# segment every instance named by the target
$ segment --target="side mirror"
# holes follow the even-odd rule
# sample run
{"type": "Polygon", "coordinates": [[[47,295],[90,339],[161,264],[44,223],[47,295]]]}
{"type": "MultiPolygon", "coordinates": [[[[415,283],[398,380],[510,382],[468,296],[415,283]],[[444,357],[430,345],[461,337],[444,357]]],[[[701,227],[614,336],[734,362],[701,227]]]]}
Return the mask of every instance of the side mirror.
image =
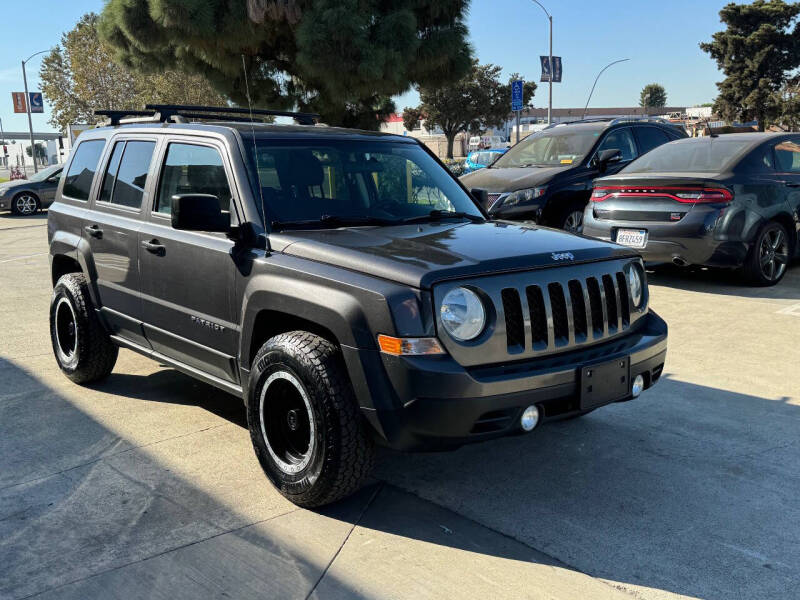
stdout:
{"type": "Polygon", "coordinates": [[[172,196],[171,211],[172,228],[180,230],[212,232],[228,232],[230,228],[230,218],[221,211],[218,198],[210,194],[178,194],[172,196]]]}
{"type": "Polygon", "coordinates": [[[597,154],[594,160],[595,165],[600,172],[604,172],[610,163],[618,162],[622,159],[621,149],[606,149],[597,154]]]}
{"type": "Polygon", "coordinates": [[[489,198],[487,190],[480,188],[473,188],[469,191],[473,197],[484,209],[488,209],[489,198]]]}

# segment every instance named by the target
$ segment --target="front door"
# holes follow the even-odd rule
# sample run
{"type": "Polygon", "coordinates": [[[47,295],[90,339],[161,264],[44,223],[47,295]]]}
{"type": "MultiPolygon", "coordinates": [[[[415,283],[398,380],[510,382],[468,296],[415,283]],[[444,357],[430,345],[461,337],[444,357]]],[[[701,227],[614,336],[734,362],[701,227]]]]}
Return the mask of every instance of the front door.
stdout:
{"type": "Polygon", "coordinates": [[[156,146],[156,140],[134,140],[116,139],[107,158],[101,185],[88,220],[84,222],[85,236],[89,243],[97,275],[97,283],[101,304],[101,311],[113,333],[142,345],[147,345],[141,326],[141,315],[138,238],[138,232],[142,224],[141,216],[145,198],[151,160],[156,146]]]}
{"type": "Polygon", "coordinates": [[[239,382],[236,361],[239,328],[233,301],[235,265],[231,253],[235,244],[223,234],[175,230],[171,225],[171,199],[174,194],[215,194],[224,212],[230,211],[232,199],[230,168],[223,159],[223,149],[213,141],[198,139],[191,141],[169,141],[164,151],[157,189],[148,219],[139,232],[142,301],[146,335],[154,350],[184,364],[226,381],[239,382]]]}

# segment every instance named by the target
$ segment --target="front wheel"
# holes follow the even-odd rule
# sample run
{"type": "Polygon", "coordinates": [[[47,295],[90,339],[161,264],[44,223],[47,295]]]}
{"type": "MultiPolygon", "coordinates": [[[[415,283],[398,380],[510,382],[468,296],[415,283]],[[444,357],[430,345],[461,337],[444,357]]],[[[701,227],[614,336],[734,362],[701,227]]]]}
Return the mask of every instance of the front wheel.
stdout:
{"type": "Polygon", "coordinates": [[[777,222],[769,222],[762,227],[757,236],[743,269],[745,277],[751,284],[759,286],[769,286],[774,285],[782,279],[788,266],[791,254],[791,244],[785,227],[777,222]]]}
{"type": "Polygon", "coordinates": [[[38,198],[32,194],[28,193],[23,193],[18,195],[13,199],[11,207],[14,214],[24,216],[35,214],[39,209],[40,206],[38,198]]]}
{"type": "Polygon", "coordinates": [[[573,202],[559,212],[554,224],[555,226],[571,233],[580,234],[583,232],[584,220],[584,214],[585,204],[578,202],[573,202]]]}
{"type": "Polygon", "coordinates": [[[309,332],[295,331],[274,336],[264,344],[255,357],[247,403],[248,424],[255,453],[266,475],[282,495],[298,506],[310,508],[324,505],[349,495],[358,489],[371,470],[374,454],[373,444],[366,432],[338,347],[329,341],[309,332]]]}

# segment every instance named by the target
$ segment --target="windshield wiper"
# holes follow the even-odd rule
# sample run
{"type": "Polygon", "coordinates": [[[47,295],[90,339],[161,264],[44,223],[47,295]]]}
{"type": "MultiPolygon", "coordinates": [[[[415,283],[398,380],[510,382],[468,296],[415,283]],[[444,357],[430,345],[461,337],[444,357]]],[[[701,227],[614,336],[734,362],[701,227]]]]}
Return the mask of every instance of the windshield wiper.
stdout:
{"type": "Polygon", "coordinates": [[[271,225],[272,229],[280,230],[283,229],[321,229],[337,227],[374,225],[388,225],[397,224],[398,221],[384,218],[369,216],[353,216],[323,215],[319,218],[315,219],[288,221],[272,221],[271,225]]]}
{"type": "Polygon", "coordinates": [[[420,223],[430,221],[440,220],[444,218],[465,218],[474,223],[482,223],[486,220],[481,216],[459,211],[454,211],[432,210],[428,214],[405,218],[400,221],[405,224],[414,223],[420,223]]]}

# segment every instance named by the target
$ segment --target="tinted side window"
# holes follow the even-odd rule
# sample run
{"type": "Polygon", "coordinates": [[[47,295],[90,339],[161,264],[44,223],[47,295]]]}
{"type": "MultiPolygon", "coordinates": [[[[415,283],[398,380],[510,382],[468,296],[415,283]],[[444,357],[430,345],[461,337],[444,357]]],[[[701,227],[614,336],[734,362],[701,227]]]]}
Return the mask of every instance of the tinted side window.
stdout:
{"type": "Polygon", "coordinates": [[[114,147],[104,178],[99,198],[100,201],[111,202],[111,196],[114,186],[121,157],[125,146],[125,142],[117,142],[114,147]]]}
{"type": "Polygon", "coordinates": [[[130,141],[126,143],[120,163],[114,186],[111,202],[116,204],[133,208],[140,208],[148,171],[155,146],[155,142],[149,141],[130,141]]]}
{"type": "Polygon", "coordinates": [[[162,170],[155,210],[163,214],[169,214],[171,210],[171,199],[174,194],[212,194],[218,198],[221,210],[230,211],[231,192],[225,172],[221,155],[216,149],[206,146],[178,143],[170,143],[162,170]]]}
{"type": "Polygon", "coordinates": [[[639,145],[640,150],[642,154],[649,152],[650,150],[670,141],[666,133],[654,127],[638,127],[635,130],[639,145]]]}
{"type": "Polygon", "coordinates": [[[621,161],[629,161],[636,158],[636,151],[630,129],[626,128],[622,128],[609,133],[597,149],[598,153],[607,149],[619,149],[622,156],[621,161]]]}
{"type": "Polygon", "coordinates": [[[775,145],[775,160],[777,170],[783,172],[800,172],[800,144],[794,141],[789,140],[785,140],[775,145]]]}
{"type": "Polygon", "coordinates": [[[65,178],[62,195],[79,200],[88,200],[93,179],[105,144],[105,140],[86,140],[78,145],[65,178]]]}

